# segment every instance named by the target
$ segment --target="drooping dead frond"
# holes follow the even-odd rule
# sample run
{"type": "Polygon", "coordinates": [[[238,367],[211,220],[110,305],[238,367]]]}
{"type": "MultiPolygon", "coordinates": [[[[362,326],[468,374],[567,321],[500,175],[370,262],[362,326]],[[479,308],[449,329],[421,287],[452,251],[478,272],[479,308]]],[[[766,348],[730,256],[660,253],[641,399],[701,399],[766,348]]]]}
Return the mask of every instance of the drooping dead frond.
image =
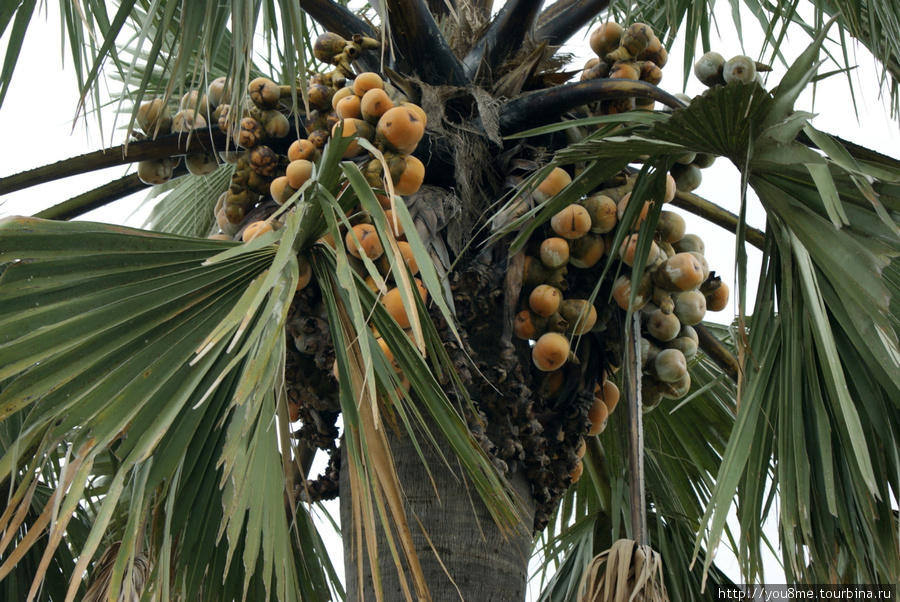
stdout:
{"type": "Polygon", "coordinates": [[[668,602],[669,598],[664,587],[661,556],[646,545],[640,545],[632,540],[620,539],[609,549],[595,556],[584,573],[579,590],[583,592],[580,602],[617,602],[639,600],[643,602],[668,602]]]}
{"type": "MultiPolygon", "coordinates": [[[[92,576],[92,583],[82,602],[108,602],[112,585],[112,577],[122,542],[115,542],[109,546],[98,561],[92,576]]],[[[127,567],[122,580],[118,602],[139,602],[150,572],[149,559],[143,554],[137,554],[133,560],[133,566],[127,567]],[[126,584],[130,581],[130,586],[126,584]]]]}

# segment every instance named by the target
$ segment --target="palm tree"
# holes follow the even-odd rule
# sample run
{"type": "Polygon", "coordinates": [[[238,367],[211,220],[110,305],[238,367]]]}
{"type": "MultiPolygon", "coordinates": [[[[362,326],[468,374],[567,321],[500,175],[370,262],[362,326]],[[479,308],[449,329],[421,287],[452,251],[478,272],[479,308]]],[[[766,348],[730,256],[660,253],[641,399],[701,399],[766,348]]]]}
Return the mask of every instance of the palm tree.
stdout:
{"type": "MultiPolygon", "coordinates": [[[[261,75],[279,83],[277,111],[290,117],[291,135],[266,142],[276,158],[314,117],[312,89],[365,71],[380,72],[394,91],[423,108],[428,124],[415,152],[426,167],[424,185],[401,200],[391,195],[390,152],[360,137],[361,159],[346,159],[345,121],[321,150],[311,178],[276,202],[258,199],[217,221],[216,198],[246,190],[247,165],[224,163],[208,176],[182,174],[166,183],[147,230],[67,220],[143,187],[134,174],[35,215],[0,221],[0,496],[0,582],[4,599],[309,600],[351,599],[522,600],[532,555],[544,566],[541,600],[612,599],[611,586],[674,600],[711,599],[713,586],[732,586],[713,559],[723,534],[737,551],[745,581],[762,579],[763,521],[776,511],[785,573],[791,583],[895,583],[900,581],[898,530],[900,355],[898,340],[900,162],[817,131],[793,103],[817,77],[824,36],[859,40],[881,61],[895,103],[900,50],[890,28],[896,8],[886,4],[813,2],[814,21],[800,19],[793,3],[761,4],[748,0],[777,58],[787,25],[804,27],[812,42],[771,90],[754,80],[714,86],[688,104],[645,81],[604,77],[575,81],[556,49],[593,20],[648,24],[667,48],[678,31],[689,49],[709,47],[710,16],[704,3],[510,2],[505,4],[394,0],[351,9],[329,0],[288,3],[121,1],[116,8],[95,0],[62,5],[86,107],[103,73],[122,82],[132,127],[144,99],[172,99],[226,76],[232,107],[251,107],[243,91],[261,75]],[[698,155],[729,159],[741,172],[745,199],[737,216],[689,192],[682,177],[672,203],[736,233],[739,313],[732,328],[697,324],[689,376],[662,386],[638,302],[675,303],[658,263],[678,250],[664,236],[667,175],[698,155]],[[537,259],[560,211],[588,209],[598,194],[620,201],[619,227],[591,238],[611,251],[594,264],[576,244],[565,245],[580,260],[563,273],[537,259]],[[565,319],[515,337],[520,302],[540,281],[563,288],[566,299],[587,300],[565,319]],[[339,583],[311,504],[339,495],[346,583],[339,583]],[[542,328],[565,333],[561,367],[542,370],[531,346],[542,328]],[[205,238],[220,226],[234,236],[261,218],[278,227],[245,243],[205,238]],[[349,254],[358,225],[368,224],[386,254],[349,254]],[[745,224],[746,190],[753,188],[767,213],[764,233],[745,224]],[[756,282],[746,273],[746,244],[763,250],[763,268],[756,282]],[[558,166],[574,177],[560,192],[537,192],[558,166]],[[622,390],[624,410],[614,414],[607,379],[622,390]],[[669,110],[616,112],[634,99],[669,110]],[[615,276],[625,277],[624,302],[611,301],[615,276]],[[330,458],[323,475],[309,473],[317,452],[330,458]],[[631,268],[622,267],[627,237],[635,243],[631,268]],[[757,291],[752,316],[743,311],[753,283],[757,291]],[[736,534],[725,523],[733,508],[741,525],[736,534]],[[395,289],[399,311],[379,300],[395,289]],[[399,251],[401,227],[413,261],[399,251]]],[[[148,127],[119,152],[97,153],[0,179],[0,194],[104,166],[234,149],[236,109],[217,127],[167,135],[148,127]]],[[[35,3],[0,8],[0,31],[11,35],[0,84],[1,103],[35,3]]],[[[704,281],[707,294],[719,285],[713,274],[704,281]]]]}

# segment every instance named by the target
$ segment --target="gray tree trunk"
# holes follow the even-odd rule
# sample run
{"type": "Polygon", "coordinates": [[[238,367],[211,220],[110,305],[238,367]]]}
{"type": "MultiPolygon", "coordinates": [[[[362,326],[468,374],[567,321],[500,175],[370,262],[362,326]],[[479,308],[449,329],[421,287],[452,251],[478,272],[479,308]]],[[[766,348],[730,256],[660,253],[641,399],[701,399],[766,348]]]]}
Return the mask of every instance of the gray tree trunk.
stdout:
{"type": "MultiPolygon", "coordinates": [[[[435,452],[424,444],[424,437],[420,438],[434,481],[428,476],[417,452],[406,436],[399,440],[391,433],[389,437],[401,484],[407,500],[406,509],[416,548],[432,600],[438,602],[461,600],[468,602],[522,602],[525,598],[528,567],[532,544],[533,503],[528,482],[521,468],[507,476],[529,512],[513,535],[506,536],[498,529],[471,482],[463,478],[463,468],[455,464],[452,450],[441,440],[442,452],[455,468],[451,472],[435,452]],[[440,562],[419,527],[421,521],[440,558],[440,562]]],[[[348,601],[376,600],[367,554],[354,549],[354,530],[348,496],[342,495],[340,504],[348,601]],[[363,562],[363,584],[358,583],[358,562],[363,562]]],[[[403,601],[404,595],[389,549],[379,523],[378,553],[385,602],[403,601]]],[[[341,492],[350,492],[347,455],[343,457],[340,484],[341,492]]],[[[411,579],[407,581],[411,590],[415,594],[411,579]]]]}

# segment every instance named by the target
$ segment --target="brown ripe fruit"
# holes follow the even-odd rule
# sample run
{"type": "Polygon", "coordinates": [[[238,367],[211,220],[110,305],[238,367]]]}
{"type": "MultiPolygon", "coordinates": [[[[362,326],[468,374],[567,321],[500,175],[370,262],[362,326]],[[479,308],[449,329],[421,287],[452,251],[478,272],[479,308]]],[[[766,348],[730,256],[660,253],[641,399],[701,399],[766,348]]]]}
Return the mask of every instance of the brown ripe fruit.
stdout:
{"type": "Polygon", "coordinates": [[[357,96],[361,98],[371,89],[384,89],[384,80],[377,73],[371,72],[365,72],[357,76],[353,83],[353,93],[357,96]]]}
{"type": "Polygon", "coordinates": [[[166,182],[172,178],[173,174],[174,165],[171,158],[166,157],[158,160],[146,160],[138,162],[137,171],[140,180],[147,185],[158,185],[166,182]]]}
{"type": "Polygon", "coordinates": [[[313,84],[308,87],[307,91],[310,105],[321,111],[328,111],[334,108],[331,102],[335,92],[332,88],[319,84],[313,84]]]}
{"type": "Polygon", "coordinates": [[[661,349],[656,343],[651,340],[644,337],[641,337],[640,345],[641,361],[642,366],[647,366],[652,362],[661,349]]]}
{"type": "Polygon", "coordinates": [[[383,114],[394,107],[394,103],[383,89],[379,88],[374,88],[367,91],[361,100],[360,105],[361,115],[363,119],[372,124],[375,125],[383,114]]]}
{"type": "Polygon", "coordinates": [[[619,46],[624,30],[622,26],[615,22],[608,22],[601,25],[591,33],[590,40],[590,46],[593,52],[599,57],[604,57],[610,52],[619,46]]]}
{"type": "Polygon", "coordinates": [[[547,319],[534,313],[530,310],[526,309],[520,312],[515,316],[513,328],[516,336],[521,339],[526,340],[534,340],[541,336],[546,330],[547,326],[547,319]]]}
{"type": "Polygon", "coordinates": [[[556,332],[546,332],[537,340],[532,348],[532,356],[534,364],[539,370],[548,372],[558,369],[567,361],[570,351],[569,343],[566,337],[556,332]]]}
{"type": "Polygon", "coordinates": [[[136,120],[142,131],[149,135],[166,134],[171,131],[172,123],[172,118],[165,102],[161,99],[155,99],[148,102],[142,103],[137,111],[136,120]]]}
{"type": "Polygon", "coordinates": [[[271,109],[277,107],[280,99],[280,91],[279,86],[269,79],[264,77],[260,77],[251,81],[248,86],[248,93],[252,102],[262,109],[271,109]]]}
{"type": "Polygon", "coordinates": [[[286,137],[291,131],[290,123],[287,117],[278,110],[271,110],[263,111],[260,117],[260,121],[268,137],[280,139],[286,137]]]}
{"type": "Polygon", "coordinates": [[[706,299],[700,291],[693,290],[677,294],[675,297],[675,302],[674,315],[685,325],[692,326],[700,323],[705,316],[706,310],[706,299]]]}
{"type": "Polygon", "coordinates": [[[583,335],[592,329],[597,320],[597,313],[596,308],[585,299],[565,299],[560,302],[557,312],[565,319],[568,324],[567,332],[577,335],[583,335]]]}
{"type": "Polygon", "coordinates": [[[559,290],[549,285],[544,284],[535,288],[531,293],[529,297],[529,304],[532,310],[537,314],[544,317],[548,317],[557,311],[562,300],[562,295],[559,290]]]}
{"type": "Polygon", "coordinates": [[[565,239],[558,237],[550,237],[543,241],[540,248],[540,254],[541,262],[547,267],[551,269],[557,269],[563,267],[569,260],[569,246],[565,239]]]}
{"type": "Polygon", "coordinates": [[[392,149],[404,154],[411,154],[415,149],[424,135],[425,128],[424,121],[413,111],[406,107],[401,106],[390,109],[383,114],[379,120],[376,129],[376,140],[387,148],[392,149]]]}
{"type": "Polygon", "coordinates": [[[606,405],[602,399],[595,397],[593,404],[589,410],[588,414],[588,418],[591,422],[591,426],[588,431],[588,436],[597,436],[605,430],[609,415],[609,411],[606,405]]]}
{"type": "Polygon", "coordinates": [[[594,266],[602,257],[606,248],[603,236],[589,232],[578,239],[569,241],[569,263],[575,267],[586,269],[594,266]]]}
{"type": "Polygon", "coordinates": [[[253,222],[246,226],[241,235],[244,242],[248,242],[266,233],[273,231],[273,226],[268,220],[253,222]]]}
{"type": "Polygon", "coordinates": [[[582,205],[587,209],[591,219],[591,232],[599,234],[604,234],[613,230],[617,222],[617,205],[615,201],[608,196],[597,193],[578,203],[582,205]]]}
{"type": "Polygon", "coordinates": [[[691,382],[690,373],[686,372],[680,379],[670,383],[666,383],[663,389],[662,394],[664,398],[677,399],[684,397],[690,390],[691,382]]]}
{"type": "Polygon", "coordinates": [[[290,162],[286,169],[286,176],[288,181],[288,185],[295,190],[299,190],[305,182],[311,178],[313,171],[313,163],[307,160],[301,159],[290,162]]]}
{"type": "Polygon", "coordinates": [[[250,169],[263,176],[270,177],[275,175],[278,167],[278,155],[271,147],[264,145],[258,145],[249,150],[248,156],[250,169]]]}
{"type": "Polygon", "coordinates": [[[353,256],[361,259],[363,255],[373,260],[379,258],[383,253],[383,246],[377,234],[375,227],[370,224],[358,224],[345,234],[345,242],[347,249],[353,256]]]}
{"type": "Polygon", "coordinates": [[[711,294],[707,296],[707,310],[716,312],[721,311],[728,307],[729,299],[729,288],[723,281],[711,294]]]}
{"type": "Polygon", "coordinates": [[[240,147],[247,149],[252,148],[261,143],[265,138],[265,132],[263,127],[257,120],[250,117],[241,118],[237,142],[240,147]]]}
{"type": "Polygon", "coordinates": [[[399,179],[394,182],[394,190],[396,194],[406,196],[414,194],[421,186],[424,181],[425,166],[417,157],[410,155],[405,156],[406,166],[399,179]]]}
{"type": "Polygon", "coordinates": [[[680,252],[665,261],[654,273],[654,283],[665,291],[687,291],[698,287],[703,281],[702,267],[694,256],[689,253],[680,252]]]}
{"type": "Polygon", "coordinates": [[[317,150],[314,144],[308,140],[304,139],[300,139],[293,142],[289,147],[287,155],[290,161],[305,160],[312,160],[317,150]]]}
{"type": "Polygon", "coordinates": [[[203,152],[190,154],[185,156],[185,165],[190,173],[193,175],[201,176],[208,175],[217,170],[219,166],[217,159],[217,154],[214,152],[203,152]]]}
{"type": "Polygon", "coordinates": [[[685,234],[685,230],[686,224],[684,219],[681,215],[671,211],[663,210],[660,215],[657,225],[657,231],[661,241],[672,244],[679,241],[685,234]]]}
{"type": "Polygon", "coordinates": [[[351,94],[343,96],[336,104],[334,109],[338,116],[343,119],[353,119],[361,117],[361,99],[357,96],[351,94]]]}
{"type": "Polygon", "coordinates": [[[687,364],[684,356],[681,351],[674,349],[664,349],[656,356],[651,365],[653,375],[661,381],[669,383],[673,383],[681,379],[687,372],[687,364]]]}
{"type": "Polygon", "coordinates": [[[538,186],[533,193],[534,198],[538,203],[542,203],[548,200],[557,194],[571,183],[571,178],[567,172],[561,168],[555,167],[550,173],[538,186]]]}
{"type": "Polygon", "coordinates": [[[591,227],[591,219],[587,211],[583,206],[576,204],[572,204],[559,212],[551,218],[551,227],[555,233],[566,239],[571,240],[577,239],[587,233],[591,227]]]}
{"type": "Polygon", "coordinates": [[[172,124],[172,132],[185,133],[195,129],[201,129],[207,127],[207,122],[200,114],[191,109],[182,109],[173,117],[172,124]]]}
{"type": "Polygon", "coordinates": [[[614,79],[626,79],[636,81],[640,79],[641,72],[639,66],[635,63],[631,61],[619,61],[613,65],[609,73],[609,78],[614,79]]]}

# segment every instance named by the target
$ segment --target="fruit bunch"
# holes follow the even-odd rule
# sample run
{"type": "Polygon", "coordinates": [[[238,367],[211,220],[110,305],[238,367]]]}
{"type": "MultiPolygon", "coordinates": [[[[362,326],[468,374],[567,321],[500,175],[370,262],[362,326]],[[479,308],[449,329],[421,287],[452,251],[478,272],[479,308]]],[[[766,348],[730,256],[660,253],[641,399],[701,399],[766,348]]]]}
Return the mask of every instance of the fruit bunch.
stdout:
{"type": "MultiPolygon", "coordinates": [[[[662,76],[661,70],[667,62],[668,53],[649,25],[642,23],[634,23],[626,29],[620,24],[611,21],[601,25],[590,34],[590,45],[597,58],[592,58],[585,63],[581,77],[582,81],[604,78],[640,80],[656,85],[660,83],[662,76]]],[[[591,111],[600,114],[616,114],[630,111],[637,107],[651,109],[655,101],[647,99],[626,97],[601,102],[591,111]]]]}

